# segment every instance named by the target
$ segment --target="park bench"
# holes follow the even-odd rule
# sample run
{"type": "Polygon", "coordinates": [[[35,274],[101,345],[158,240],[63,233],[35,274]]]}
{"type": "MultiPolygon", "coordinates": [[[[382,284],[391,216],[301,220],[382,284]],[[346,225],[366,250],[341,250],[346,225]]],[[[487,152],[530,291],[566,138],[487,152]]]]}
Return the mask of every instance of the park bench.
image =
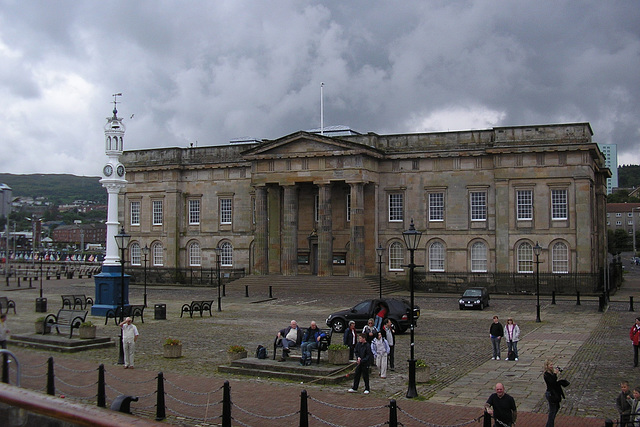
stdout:
{"type": "Polygon", "coordinates": [[[200,312],[202,318],[204,311],[208,311],[211,317],[212,315],[211,309],[214,302],[213,299],[209,301],[193,301],[189,304],[184,304],[181,309],[181,318],[185,312],[188,312],[192,318],[194,312],[200,312]]]}
{"type": "MultiPolygon", "coordinates": [[[[325,334],[325,336],[321,338],[319,344],[316,348],[312,348],[310,352],[317,351],[317,364],[320,364],[321,352],[326,351],[331,343],[332,329],[320,329],[320,332],[325,334]]],[[[276,358],[276,353],[278,348],[282,348],[281,340],[276,335],[273,346],[273,360],[277,359],[276,358]]],[[[300,345],[295,347],[290,347],[290,350],[296,350],[300,351],[300,345]]]]}
{"type": "Polygon", "coordinates": [[[11,300],[6,297],[0,297],[0,315],[4,312],[8,312],[9,308],[13,308],[14,314],[16,314],[16,310],[15,301],[11,300]]]}
{"type": "Polygon", "coordinates": [[[62,309],[66,306],[70,309],[77,309],[78,307],[81,309],[86,309],[89,305],[93,305],[93,299],[84,295],[61,295],[62,301],[62,309]]]}
{"type": "Polygon", "coordinates": [[[85,321],[88,311],[84,310],[63,309],[63,308],[58,311],[57,315],[53,314],[49,314],[45,317],[44,322],[43,334],[45,334],[47,329],[46,326],[55,327],[58,334],[60,334],[60,329],[69,329],[69,338],[72,338],[73,330],[79,328],[81,324],[85,321]]]}
{"type": "Polygon", "coordinates": [[[142,323],[144,323],[143,314],[145,307],[144,305],[125,305],[123,313],[121,317],[121,307],[119,306],[115,309],[111,309],[106,312],[105,317],[105,325],[107,325],[109,319],[113,317],[115,325],[118,325],[118,321],[122,316],[122,318],[131,317],[134,321],[136,316],[140,317],[142,323]]]}

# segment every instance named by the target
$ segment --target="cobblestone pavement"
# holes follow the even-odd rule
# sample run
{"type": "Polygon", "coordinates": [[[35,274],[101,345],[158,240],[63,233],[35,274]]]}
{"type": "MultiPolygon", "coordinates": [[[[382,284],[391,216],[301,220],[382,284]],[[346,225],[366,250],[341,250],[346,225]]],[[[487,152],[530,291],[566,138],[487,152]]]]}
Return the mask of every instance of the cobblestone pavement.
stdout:
{"type": "MultiPolygon", "coordinates": [[[[556,305],[542,298],[542,323],[535,323],[535,297],[494,296],[490,307],[482,311],[458,311],[456,295],[418,295],[415,302],[421,306],[421,316],[415,333],[416,357],[425,360],[432,369],[432,381],[418,386],[419,399],[406,400],[410,334],[399,335],[396,350],[396,369],[384,380],[372,374],[371,396],[345,394],[350,382],[335,386],[308,384],[219,374],[216,366],[226,363],[226,348],[235,344],[244,345],[251,353],[258,344],[269,346],[276,331],[296,318],[305,328],[312,319],[322,325],[330,312],[350,306],[365,298],[376,296],[375,289],[368,295],[325,294],[320,290],[305,290],[301,296],[274,290],[273,300],[257,293],[250,298],[244,297],[244,290],[228,285],[221,312],[180,318],[180,305],[195,299],[215,299],[214,289],[155,286],[148,287],[149,306],[145,313],[145,323],[136,322],[141,334],[136,351],[136,370],[127,372],[117,365],[117,349],[99,349],[69,355],[54,353],[57,378],[69,384],[85,375],[93,375],[98,363],[107,366],[108,399],[131,388],[144,398],[132,408],[139,414],[153,413],[156,372],[162,371],[167,379],[167,395],[183,397],[166,399],[168,408],[180,408],[169,414],[171,423],[190,425],[211,425],[206,422],[190,422],[189,417],[209,420],[219,414],[220,388],[225,379],[231,380],[233,401],[251,412],[276,417],[295,412],[299,408],[300,390],[305,389],[317,400],[314,412],[339,425],[374,425],[387,420],[388,409],[378,409],[376,415],[345,411],[326,404],[350,407],[375,407],[397,398],[405,426],[423,424],[410,416],[435,424],[450,425],[468,421],[480,415],[482,406],[497,381],[504,382],[508,392],[515,397],[521,413],[519,425],[543,425],[546,419],[546,404],[543,398],[542,362],[549,356],[565,369],[564,376],[571,381],[556,426],[603,425],[603,418],[616,416],[614,401],[620,380],[627,379],[633,385],[640,384],[637,372],[632,369],[632,353],[627,331],[637,314],[629,312],[628,296],[640,291],[638,275],[634,271],[605,313],[598,313],[596,300],[584,297],[580,306],[572,299],[559,299],[556,305]],[[519,362],[492,361],[488,332],[492,314],[514,318],[523,331],[519,362]],[[162,343],[169,336],[183,341],[183,358],[175,360],[162,358],[162,343]],[[167,303],[167,320],[154,320],[154,303],[167,303]]],[[[42,314],[33,312],[39,288],[1,287],[0,293],[16,301],[19,312],[8,319],[12,334],[32,334],[34,320],[42,314]]],[[[44,362],[50,354],[45,351],[20,348],[10,345],[24,364],[24,386],[43,390],[44,362]]],[[[48,312],[55,313],[60,306],[60,294],[94,294],[92,280],[44,281],[44,296],[48,298],[48,312]]],[[[292,418],[268,420],[236,410],[237,422],[252,425],[296,425],[292,418]]],[[[120,330],[111,323],[104,327],[104,319],[95,317],[99,335],[117,338],[120,330]]],[[[142,286],[132,286],[130,296],[131,303],[142,301],[142,286]]],[[[68,396],[82,397],[82,393],[72,387],[68,389],[68,396]]],[[[91,391],[92,382],[80,382],[91,391]]],[[[57,388],[71,387],[61,382],[57,388]]]]}

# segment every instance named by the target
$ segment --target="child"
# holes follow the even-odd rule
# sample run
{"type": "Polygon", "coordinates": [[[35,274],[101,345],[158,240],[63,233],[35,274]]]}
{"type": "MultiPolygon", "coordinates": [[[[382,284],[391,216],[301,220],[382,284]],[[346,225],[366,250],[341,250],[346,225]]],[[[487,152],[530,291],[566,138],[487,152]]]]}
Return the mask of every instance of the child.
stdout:
{"type": "Polygon", "coordinates": [[[378,332],[377,336],[372,342],[371,347],[373,354],[375,358],[375,363],[379,370],[381,378],[386,378],[387,368],[387,357],[390,351],[390,348],[387,340],[383,337],[381,332],[378,332]]]}

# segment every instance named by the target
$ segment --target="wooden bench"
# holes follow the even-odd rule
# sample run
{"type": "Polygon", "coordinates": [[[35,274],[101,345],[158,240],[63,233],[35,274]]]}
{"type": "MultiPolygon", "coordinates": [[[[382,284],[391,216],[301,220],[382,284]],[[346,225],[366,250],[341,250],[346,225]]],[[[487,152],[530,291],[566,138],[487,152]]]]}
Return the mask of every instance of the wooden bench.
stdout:
{"type": "Polygon", "coordinates": [[[93,305],[93,299],[84,295],[61,295],[62,301],[62,309],[66,306],[70,309],[75,309],[79,308],[85,310],[89,305],[93,305]]]}
{"type": "MultiPolygon", "coordinates": [[[[311,349],[311,351],[317,351],[317,364],[320,364],[321,352],[326,351],[331,343],[332,329],[320,329],[319,327],[320,332],[326,334],[321,339],[317,347],[311,349]]],[[[276,358],[276,352],[278,348],[282,348],[281,340],[276,335],[273,346],[273,360],[277,359],[276,358]]],[[[289,348],[292,350],[300,350],[300,346],[289,348]]]]}
{"type": "Polygon", "coordinates": [[[2,312],[6,312],[8,313],[9,308],[13,308],[14,314],[16,314],[16,310],[15,301],[11,300],[6,297],[0,297],[0,314],[4,313],[2,312]]]}
{"type": "Polygon", "coordinates": [[[43,321],[45,327],[43,329],[43,336],[46,332],[46,326],[55,327],[58,334],[60,334],[60,329],[69,329],[69,338],[72,338],[73,330],[79,328],[81,324],[85,321],[88,311],[84,310],[79,310],[65,309],[63,308],[58,311],[57,315],[52,314],[48,314],[43,321]]]}
{"type": "Polygon", "coordinates": [[[181,318],[185,312],[188,312],[192,318],[194,312],[200,312],[202,318],[204,311],[208,311],[211,317],[212,313],[211,311],[214,300],[208,301],[193,301],[189,304],[184,304],[181,309],[181,318]]]}
{"type": "MultiPolygon", "coordinates": [[[[121,318],[131,317],[134,321],[136,316],[140,317],[142,323],[144,323],[143,315],[145,307],[144,305],[125,305],[124,308],[124,312],[121,318]]],[[[115,310],[113,309],[108,310],[105,315],[105,325],[107,325],[109,319],[113,317],[115,325],[118,325],[118,319],[120,318],[121,308],[119,305],[115,310]]]]}

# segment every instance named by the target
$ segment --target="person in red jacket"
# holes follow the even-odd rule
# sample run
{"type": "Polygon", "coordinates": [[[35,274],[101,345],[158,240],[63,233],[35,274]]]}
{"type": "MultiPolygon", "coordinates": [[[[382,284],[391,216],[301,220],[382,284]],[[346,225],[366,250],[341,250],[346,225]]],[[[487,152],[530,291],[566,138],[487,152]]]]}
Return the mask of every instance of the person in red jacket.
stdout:
{"type": "Polygon", "coordinates": [[[630,331],[629,336],[633,343],[634,353],[634,367],[638,367],[638,352],[640,345],[640,317],[637,317],[633,326],[630,331]]]}

